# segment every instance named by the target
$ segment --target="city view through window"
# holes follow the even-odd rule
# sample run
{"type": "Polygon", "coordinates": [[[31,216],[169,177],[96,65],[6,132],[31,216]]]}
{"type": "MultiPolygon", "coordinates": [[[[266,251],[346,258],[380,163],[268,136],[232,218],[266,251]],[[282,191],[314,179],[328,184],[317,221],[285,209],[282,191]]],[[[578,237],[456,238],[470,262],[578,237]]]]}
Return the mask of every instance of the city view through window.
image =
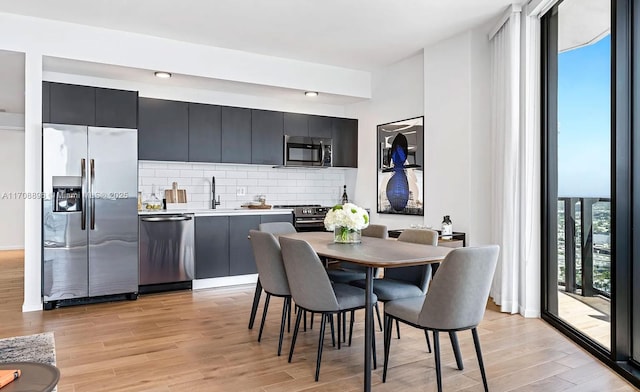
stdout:
{"type": "MultiPolygon", "coordinates": [[[[557,229],[558,287],[558,316],[605,347],[610,348],[611,239],[610,230],[611,224],[610,179],[611,161],[611,40],[608,23],[586,34],[572,17],[581,2],[565,1],[558,7],[558,95],[557,99],[558,127],[557,143],[558,175],[557,229]]],[[[594,21],[583,21],[584,25],[594,21]]]]}

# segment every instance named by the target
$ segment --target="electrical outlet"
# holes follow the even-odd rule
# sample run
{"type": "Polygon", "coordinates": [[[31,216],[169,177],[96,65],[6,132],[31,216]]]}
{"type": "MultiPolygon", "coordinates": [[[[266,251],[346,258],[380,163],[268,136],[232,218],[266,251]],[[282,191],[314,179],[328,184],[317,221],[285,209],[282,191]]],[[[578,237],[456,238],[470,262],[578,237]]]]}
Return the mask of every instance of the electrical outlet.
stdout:
{"type": "Polygon", "coordinates": [[[246,194],[246,187],[244,186],[238,186],[236,191],[236,195],[239,196],[245,196],[246,194]]]}

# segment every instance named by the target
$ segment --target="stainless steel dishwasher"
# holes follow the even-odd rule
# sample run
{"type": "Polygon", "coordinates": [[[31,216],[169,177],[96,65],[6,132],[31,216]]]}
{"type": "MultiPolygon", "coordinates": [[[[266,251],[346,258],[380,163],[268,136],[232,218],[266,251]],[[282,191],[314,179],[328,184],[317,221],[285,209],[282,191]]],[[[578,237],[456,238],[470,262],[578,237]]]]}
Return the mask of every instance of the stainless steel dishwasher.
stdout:
{"type": "Polygon", "coordinates": [[[159,214],[140,216],[139,227],[140,234],[139,239],[139,293],[145,293],[181,289],[191,289],[194,276],[195,267],[194,254],[194,214],[159,214]]]}

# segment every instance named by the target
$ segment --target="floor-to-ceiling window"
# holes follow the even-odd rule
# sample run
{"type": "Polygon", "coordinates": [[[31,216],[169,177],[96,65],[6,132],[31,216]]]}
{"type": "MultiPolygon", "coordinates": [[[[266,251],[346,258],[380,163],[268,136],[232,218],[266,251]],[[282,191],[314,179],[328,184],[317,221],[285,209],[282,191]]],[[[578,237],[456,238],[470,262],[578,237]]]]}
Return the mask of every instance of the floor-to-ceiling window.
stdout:
{"type": "Polygon", "coordinates": [[[556,260],[553,280],[557,291],[551,309],[552,313],[608,349],[610,345],[610,273],[611,269],[610,212],[611,112],[611,46],[609,0],[601,0],[585,2],[580,0],[565,0],[557,6],[551,19],[555,50],[552,54],[555,71],[555,98],[557,118],[554,130],[547,135],[554,139],[555,151],[548,151],[555,155],[555,181],[551,185],[557,202],[549,208],[556,208],[557,232],[552,245],[556,260]]]}
{"type": "Polygon", "coordinates": [[[640,109],[640,14],[640,3],[633,0],[564,0],[559,2],[542,17],[543,81],[542,85],[543,133],[543,317],[638,385],[640,381],[634,362],[640,363],[640,299],[640,270],[640,232],[632,228],[640,222],[640,191],[633,191],[640,188],[640,136],[640,109]]]}

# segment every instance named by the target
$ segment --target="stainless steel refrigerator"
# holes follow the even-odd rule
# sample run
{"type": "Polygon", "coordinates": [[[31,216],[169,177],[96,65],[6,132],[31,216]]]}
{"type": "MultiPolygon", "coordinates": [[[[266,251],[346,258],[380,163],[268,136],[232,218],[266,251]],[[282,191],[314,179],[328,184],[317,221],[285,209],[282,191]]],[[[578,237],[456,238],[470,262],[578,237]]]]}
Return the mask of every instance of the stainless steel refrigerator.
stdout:
{"type": "Polygon", "coordinates": [[[43,124],[43,253],[43,279],[42,294],[46,310],[65,302],[73,303],[80,299],[122,294],[135,298],[138,290],[138,227],[137,204],[137,130],[52,124],[43,124]]]}

